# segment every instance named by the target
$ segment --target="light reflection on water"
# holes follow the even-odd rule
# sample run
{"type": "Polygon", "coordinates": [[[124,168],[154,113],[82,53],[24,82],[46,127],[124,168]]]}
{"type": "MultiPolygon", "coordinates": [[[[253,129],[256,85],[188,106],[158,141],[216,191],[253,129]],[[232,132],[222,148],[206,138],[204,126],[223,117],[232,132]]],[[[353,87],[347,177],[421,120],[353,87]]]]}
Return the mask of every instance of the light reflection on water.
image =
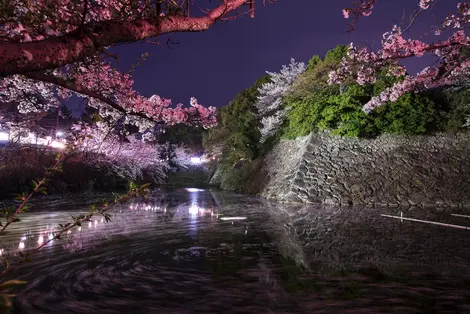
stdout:
{"type": "MultiPolygon", "coordinates": [[[[54,240],[33,256],[33,262],[10,274],[11,278],[28,280],[28,286],[18,294],[16,313],[119,313],[135,311],[139,307],[142,313],[254,313],[379,313],[470,312],[470,293],[462,287],[469,283],[470,239],[464,231],[431,228],[427,226],[394,222],[380,218],[380,211],[359,209],[352,211],[337,208],[299,207],[274,204],[258,199],[231,194],[198,190],[179,190],[166,193],[156,192],[147,200],[138,200],[112,209],[112,220],[109,224],[97,215],[91,222],[74,228],[60,240],[54,240]],[[457,248],[452,244],[458,240],[461,245],[457,248]]],[[[58,224],[68,222],[72,214],[77,215],[77,211],[38,212],[24,215],[21,223],[13,225],[9,233],[0,239],[0,255],[13,259],[21,252],[32,251],[60,230],[58,224]]],[[[426,214],[414,213],[418,218],[426,214]]]]}
{"type": "MultiPolygon", "coordinates": [[[[77,243],[77,237],[82,241],[98,241],[102,238],[108,238],[113,235],[121,235],[131,233],[130,229],[132,225],[142,226],[155,223],[151,217],[171,217],[175,219],[181,219],[187,216],[190,217],[193,231],[197,229],[197,220],[206,217],[217,220],[219,216],[213,207],[205,208],[199,204],[198,193],[204,191],[200,189],[188,189],[191,191],[190,198],[190,206],[185,203],[173,206],[171,214],[167,215],[167,210],[168,204],[158,205],[146,200],[134,202],[124,206],[116,206],[116,209],[112,211],[113,218],[111,223],[105,222],[104,218],[98,215],[94,216],[90,222],[85,223],[86,229],[82,232],[82,226],[77,226],[68,231],[62,238],[60,242],[64,248],[71,249],[77,249],[71,243],[77,243]]],[[[0,239],[0,244],[6,248],[0,248],[0,255],[10,256],[11,255],[16,256],[17,251],[33,251],[43,244],[47,240],[51,240],[50,245],[54,245],[54,235],[60,231],[59,223],[63,223],[70,220],[69,215],[60,215],[63,220],[59,220],[55,224],[47,224],[37,230],[29,230],[21,235],[18,242],[17,250],[12,249],[11,243],[12,239],[8,236],[0,239]]],[[[17,224],[16,226],[24,227],[17,224]]]]}

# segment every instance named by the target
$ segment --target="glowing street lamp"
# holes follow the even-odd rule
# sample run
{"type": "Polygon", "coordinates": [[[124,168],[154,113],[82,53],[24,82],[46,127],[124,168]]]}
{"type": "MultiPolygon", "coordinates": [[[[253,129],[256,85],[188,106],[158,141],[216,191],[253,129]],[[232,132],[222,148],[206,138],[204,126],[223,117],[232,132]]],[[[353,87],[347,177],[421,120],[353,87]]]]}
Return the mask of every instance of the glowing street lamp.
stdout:
{"type": "Polygon", "coordinates": [[[191,163],[197,165],[201,164],[202,161],[200,157],[191,157],[190,160],[191,163]]]}
{"type": "Polygon", "coordinates": [[[0,141],[9,141],[10,135],[9,137],[9,133],[5,132],[0,132],[0,141]]]}
{"type": "Polygon", "coordinates": [[[63,136],[65,134],[61,131],[57,131],[56,136],[59,137],[63,136]]]}

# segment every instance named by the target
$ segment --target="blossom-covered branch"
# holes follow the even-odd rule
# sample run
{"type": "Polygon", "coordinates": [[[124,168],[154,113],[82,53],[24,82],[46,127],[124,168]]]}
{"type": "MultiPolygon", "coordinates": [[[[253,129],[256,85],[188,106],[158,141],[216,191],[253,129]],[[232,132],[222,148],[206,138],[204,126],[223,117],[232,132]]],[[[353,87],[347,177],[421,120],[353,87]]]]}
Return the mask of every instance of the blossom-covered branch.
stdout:
{"type": "Polygon", "coordinates": [[[178,13],[181,8],[174,5],[174,1],[152,1],[153,6],[143,1],[118,0],[80,1],[65,0],[61,1],[32,1],[14,0],[5,4],[4,13],[0,15],[0,76],[19,74],[58,68],[98,54],[107,47],[128,42],[135,42],[173,32],[193,32],[206,30],[218,20],[226,16],[250,0],[223,0],[221,4],[199,17],[184,16],[178,13]],[[14,12],[12,17],[6,12],[14,12]]]}
{"type": "MultiPolygon", "coordinates": [[[[465,53],[470,47],[470,40],[465,32],[470,20],[470,2],[463,2],[457,4],[457,13],[448,16],[440,28],[435,31],[436,35],[440,35],[443,30],[453,30],[452,35],[444,40],[429,44],[420,40],[404,39],[401,28],[395,25],[391,31],[384,34],[380,50],[376,53],[366,48],[358,49],[351,43],[347,56],[343,60],[341,67],[337,70],[331,72],[329,81],[331,84],[344,82],[346,78],[353,76],[360,85],[375,82],[377,73],[383,68],[387,68],[390,75],[400,77],[406,76],[406,69],[400,62],[404,59],[429,55],[436,56],[439,61],[437,66],[426,68],[415,76],[407,76],[400,80],[393,86],[385,90],[378,96],[373,98],[364,106],[363,111],[368,112],[388,101],[395,101],[407,92],[421,91],[427,89],[456,85],[469,80],[470,57],[465,53]]],[[[369,15],[375,2],[371,0],[362,2],[363,7],[358,7],[356,11],[347,8],[344,15],[348,19],[350,11],[356,14],[369,15]]],[[[421,0],[419,4],[420,10],[428,9],[434,0],[421,0]]]]}
{"type": "MultiPolygon", "coordinates": [[[[123,115],[133,117],[128,119],[142,131],[149,129],[159,122],[169,125],[180,123],[196,124],[208,128],[216,124],[216,110],[214,106],[206,108],[198,103],[196,98],[190,99],[190,108],[183,108],[183,104],[178,104],[175,108],[171,108],[171,100],[162,98],[157,95],[147,98],[140,95],[132,88],[133,84],[132,77],[128,74],[123,74],[113,69],[108,65],[102,65],[99,72],[93,72],[86,68],[82,68],[75,72],[74,76],[64,74],[35,72],[26,74],[24,79],[15,75],[16,81],[27,80],[33,80],[32,84],[22,84],[26,89],[37,84],[51,83],[50,88],[55,88],[63,100],[71,96],[71,90],[81,97],[89,99],[89,105],[100,110],[100,114],[113,120],[120,119],[123,115]]],[[[18,89],[17,85],[12,90],[17,93],[18,89]]],[[[54,99],[54,103],[60,102],[54,99]]]]}
{"type": "Polygon", "coordinates": [[[172,125],[178,123],[197,124],[207,128],[215,125],[215,108],[205,108],[192,99],[190,108],[184,108],[180,104],[171,109],[169,100],[155,96],[148,98],[141,96],[134,90],[131,74],[117,72],[105,59],[111,55],[106,51],[110,47],[124,43],[140,41],[173,32],[190,32],[207,30],[218,20],[223,20],[228,18],[245,4],[250,4],[250,13],[254,12],[253,2],[249,0],[220,0],[220,3],[196,16],[189,15],[189,2],[169,0],[147,1],[115,0],[83,1],[36,1],[14,0],[0,3],[0,102],[16,104],[21,113],[37,112],[58,106],[62,100],[74,94],[88,99],[88,104],[99,110],[101,114],[113,120],[125,116],[141,129],[149,130],[155,123],[172,125]]]}
{"type": "Polygon", "coordinates": [[[283,103],[283,97],[290,89],[296,78],[306,70],[306,65],[302,62],[297,62],[292,58],[289,65],[283,65],[279,73],[265,72],[270,75],[270,82],[265,83],[258,89],[259,93],[258,99],[255,105],[261,118],[262,127],[260,128],[261,136],[260,142],[263,142],[277,131],[284,121],[286,114],[286,110],[289,108],[284,108],[283,103]]]}

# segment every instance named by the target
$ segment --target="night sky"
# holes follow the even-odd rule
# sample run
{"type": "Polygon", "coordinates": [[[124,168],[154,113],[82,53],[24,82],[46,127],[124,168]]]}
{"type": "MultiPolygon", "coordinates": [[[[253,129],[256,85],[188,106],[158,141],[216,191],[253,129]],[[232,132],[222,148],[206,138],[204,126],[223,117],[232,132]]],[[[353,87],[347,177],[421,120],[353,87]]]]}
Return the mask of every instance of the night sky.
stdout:
{"type": "MultiPolygon", "coordinates": [[[[259,0],[256,9],[256,18],[251,20],[248,16],[225,23],[219,23],[207,31],[200,33],[177,33],[171,35],[172,41],[180,43],[167,46],[167,36],[156,38],[161,44],[140,43],[128,44],[116,47],[112,51],[118,54],[120,62],[116,67],[122,71],[128,71],[142,53],[149,52],[149,57],[134,73],[136,91],[147,97],[155,94],[172,99],[174,104],[181,102],[187,106],[190,96],[195,96],[202,105],[219,107],[226,105],[239,92],[248,87],[267,70],[276,72],[293,57],[297,60],[307,62],[314,53],[323,56],[325,52],[339,44],[365,43],[374,48],[378,47],[383,33],[390,30],[393,25],[407,21],[420,0],[379,0],[371,16],[362,19],[352,33],[347,33],[348,21],[344,19],[341,12],[343,8],[351,6],[352,0],[278,0],[277,4],[262,5],[263,1],[259,0]]],[[[449,12],[455,11],[458,0],[441,0],[436,7],[420,16],[406,36],[419,39],[424,33],[429,33],[432,26],[438,26],[449,12]]],[[[416,74],[429,60],[418,59],[408,62],[410,74],[416,74]]]]}

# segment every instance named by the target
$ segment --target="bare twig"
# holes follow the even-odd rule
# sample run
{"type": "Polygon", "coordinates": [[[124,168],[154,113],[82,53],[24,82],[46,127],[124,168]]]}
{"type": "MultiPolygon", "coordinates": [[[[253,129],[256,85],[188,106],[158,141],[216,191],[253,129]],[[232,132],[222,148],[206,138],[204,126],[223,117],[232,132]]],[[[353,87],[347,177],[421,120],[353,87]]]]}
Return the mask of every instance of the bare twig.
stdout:
{"type": "Polygon", "coordinates": [[[28,196],[24,198],[22,202],[18,207],[14,214],[9,218],[7,222],[3,227],[0,232],[1,233],[3,233],[8,226],[14,221],[16,217],[23,209],[32,196],[45,184],[50,173],[56,170],[65,158],[65,155],[60,155],[60,156],[56,161],[52,168],[46,172],[45,176],[37,183],[33,190],[28,196]]]}

